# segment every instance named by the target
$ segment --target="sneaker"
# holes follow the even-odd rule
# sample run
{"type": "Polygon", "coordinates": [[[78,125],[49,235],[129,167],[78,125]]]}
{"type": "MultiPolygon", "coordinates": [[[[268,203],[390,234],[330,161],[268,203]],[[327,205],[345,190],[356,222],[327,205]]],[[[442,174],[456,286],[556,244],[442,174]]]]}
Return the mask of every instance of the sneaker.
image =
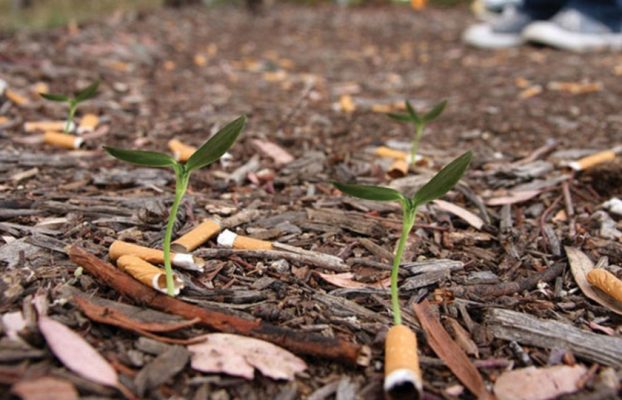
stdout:
{"type": "Polygon", "coordinates": [[[622,49],[622,33],[619,26],[608,24],[594,17],[590,16],[575,9],[564,9],[556,14],[553,18],[547,21],[537,21],[530,24],[523,31],[523,40],[542,44],[564,50],[576,52],[585,52],[611,49],[618,50],[622,49]]]}
{"type": "Polygon", "coordinates": [[[534,18],[523,11],[515,7],[506,7],[499,17],[490,22],[477,24],[472,26],[465,30],[462,37],[464,42],[475,47],[487,49],[493,49],[513,47],[521,45],[525,41],[522,35],[523,30],[529,25],[534,22],[534,18]]]}

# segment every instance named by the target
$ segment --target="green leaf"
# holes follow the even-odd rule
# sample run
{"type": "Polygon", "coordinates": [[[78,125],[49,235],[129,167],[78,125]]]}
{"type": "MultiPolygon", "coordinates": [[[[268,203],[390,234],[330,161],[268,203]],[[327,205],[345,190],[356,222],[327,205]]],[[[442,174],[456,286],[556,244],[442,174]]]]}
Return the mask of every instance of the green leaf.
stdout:
{"type": "Polygon", "coordinates": [[[411,115],[413,121],[420,122],[421,119],[416,111],[412,105],[407,99],[405,102],[405,104],[409,114],[411,115]]]}
{"type": "Polygon", "coordinates": [[[178,164],[173,158],[166,154],[156,152],[135,150],[131,150],[108,147],[103,148],[112,156],[120,160],[135,164],[152,167],[173,167],[178,164]]]}
{"type": "Polygon", "coordinates": [[[368,200],[383,201],[394,201],[407,202],[407,199],[399,192],[393,189],[383,187],[366,185],[350,184],[334,182],[332,183],[336,188],[345,193],[352,196],[368,200]]]}
{"type": "Polygon", "coordinates": [[[228,124],[218,132],[197,150],[192,155],[188,160],[185,165],[188,172],[204,167],[219,159],[234,143],[246,124],[246,116],[241,116],[228,124]]]}
{"type": "Polygon", "coordinates": [[[79,103],[89,99],[95,97],[99,84],[100,84],[100,80],[96,80],[96,81],[87,87],[75,93],[75,97],[74,100],[79,103]]]}
{"type": "Polygon", "coordinates": [[[432,110],[427,113],[423,116],[423,119],[426,123],[435,120],[444,110],[447,104],[447,100],[444,100],[434,106],[432,110]]]}
{"type": "Polygon", "coordinates": [[[411,115],[405,114],[387,113],[387,116],[391,118],[392,119],[402,122],[412,122],[413,120],[411,115]]]}
{"type": "Polygon", "coordinates": [[[56,102],[66,102],[70,99],[67,96],[58,94],[40,93],[38,94],[45,99],[56,102]]]}
{"type": "Polygon", "coordinates": [[[440,171],[417,192],[412,199],[412,203],[417,207],[442,196],[455,186],[463,175],[471,161],[472,157],[472,153],[468,151],[448,164],[440,171]]]}

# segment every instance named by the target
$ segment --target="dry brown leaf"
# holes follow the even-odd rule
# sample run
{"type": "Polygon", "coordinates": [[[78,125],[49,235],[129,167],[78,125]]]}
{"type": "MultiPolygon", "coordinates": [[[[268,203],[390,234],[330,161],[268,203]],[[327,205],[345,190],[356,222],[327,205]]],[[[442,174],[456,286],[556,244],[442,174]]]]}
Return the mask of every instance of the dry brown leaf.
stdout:
{"type": "Polygon", "coordinates": [[[461,207],[449,202],[442,200],[438,199],[433,201],[436,206],[442,210],[448,212],[457,216],[465,221],[470,225],[479,230],[483,227],[484,221],[480,217],[469,211],[461,207]]]}
{"type": "Polygon", "coordinates": [[[594,265],[590,259],[581,251],[575,248],[566,246],[565,249],[569,262],[572,273],[577,284],[585,296],[595,301],[615,313],[622,315],[622,305],[617,302],[604,293],[593,287],[587,280],[587,274],[594,269],[594,265]]]}
{"type": "Polygon", "coordinates": [[[292,155],[284,149],[276,144],[265,140],[254,139],[253,144],[262,152],[273,159],[277,165],[284,165],[289,163],[293,161],[294,159],[292,155]]]}
{"type": "Polygon", "coordinates": [[[46,316],[40,316],[38,326],[48,345],[56,357],[68,368],[79,375],[94,382],[109,386],[115,387],[119,387],[117,373],[109,363],[87,342],[82,337],[64,325],[46,316]]]}
{"type": "Polygon", "coordinates": [[[482,377],[477,369],[457,343],[452,340],[450,336],[438,320],[433,314],[428,301],[426,300],[418,304],[414,304],[413,308],[424,331],[429,345],[438,356],[465,386],[479,399],[483,400],[488,399],[494,398],[487,390],[482,377]]]}
{"type": "Polygon", "coordinates": [[[540,191],[536,190],[530,190],[524,191],[511,192],[506,196],[491,198],[486,201],[486,204],[492,206],[496,206],[519,203],[526,201],[540,194],[540,191]]]}
{"type": "Polygon", "coordinates": [[[479,351],[477,345],[473,341],[470,336],[469,332],[464,329],[457,320],[448,317],[444,320],[448,326],[448,328],[453,334],[454,339],[467,354],[475,356],[477,358],[479,358],[479,351]]]}
{"type": "Polygon", "coordinates": [[[546,368],[529,367],[506,372],[501,375],[494,384],[494,392],[499,400],[543,400],[556,398],[563,394],[572,393],[578,390],[577,385],[578,381],[585,375],[587,371],[585,367],[581,365],[568,366],[564,365],[560,365],[546,368]]]}
{"type": "Polygon", "coordinates": [[[238,335],[222,333],[214,333],[203,336],[204,342],[187,347],[192,352],[191,365],[194,369],[204,372],[217,373],[224,373],[249,379],[254,379],[254,369],[258,369],[263,375],[276,379],[283,379],[290,380],[294,379],[296,373],[304,371],[307,367],[304,361],[291,353],[271,343],[261,340],[238,335]]]}
{"type": "Polygon", "coordinates": [[[47,400],[51,399],[60,400],[75,400],[79,399],[77,390],[72,383],[61,379],[50,377],[43,377],[35,379],[20,381],[12,386],[11,392],[25,400],[47,400]]]}
{"type": "Polygon", "coordinates": [[[317,274],[326,281],[338,287],[343,288],[355,289],[368,288],[388,288],[390,285],[390,277],[377,282],[373,283],[366,283],[353,280],[354,274],[350,273],[329,274],[319,273],[317,274]]]}

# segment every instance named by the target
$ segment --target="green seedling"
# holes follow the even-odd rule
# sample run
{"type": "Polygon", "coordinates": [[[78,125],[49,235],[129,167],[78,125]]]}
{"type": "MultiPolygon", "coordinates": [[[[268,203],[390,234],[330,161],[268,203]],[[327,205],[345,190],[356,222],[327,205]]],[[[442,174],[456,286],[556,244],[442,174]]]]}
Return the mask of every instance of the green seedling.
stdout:
{"type": "Polygon", "coordinates": [[[117,159],[131,163],[149,167],[164,168],[170,167],[174,170],[176,179],[175,197],[170,211],[163,244],[164,259],[166,278],[167,292],[169,296],[173,296],[174,290],[174,285],[171,264],[171,242],[174,225],[179,207],[186,191],[191,173],[212,163],[220,158],[234,143],[245,126],[246,116],[241,116],[225,126],[193,153],[186,163],[180,163],[167,154],[148,151],[131,150],[108,147],[104,147],[109,154],[117,159]]]}
{"type": "Polygon", "coordinates": [[[448,164],[410,198],[393,189],[384,187],[341,183],[333,182],[334,186],[341,191],[352,196],[368,200],[383,201],[396,201],[400,203],[403,214],[403,222],[401,235],[396,248],[391,273],[391,300],[393,316],[395,325],[401,324],[401,313],[397,285],[399,268],[407,239],[413,227],[418,207],[442,196],[455,186],[466,170],[472,158],[471,151],[465,153],[448,164]]]}
{"type": "Polygon", "coordinates": [[[410,102],[406,99],[405,104],[407,112],[403,114],[393,113],[386,114],[391,118],[397,121],[409,123],[413,123],[415,126],[415,137],[412,142],[411,149],[411,161],[414,166],[421,139],[426,125],[436,119],[444,110],[447,104],[447,100],[444,100],[435,105],[431,110],[422,116],[415,110],[410,102]]]}
{"type": "Polygon", "coordinates": [[[64,133],[68,133],[69,131],[79,104],[96,96],[100,81],[98,80],[84,88],[74,93],[73,98],[66,95],[58,94],[39,93],[40,96],[49,101],[67,103],[69,108],[67,118],[64,129],[64,133]]]}

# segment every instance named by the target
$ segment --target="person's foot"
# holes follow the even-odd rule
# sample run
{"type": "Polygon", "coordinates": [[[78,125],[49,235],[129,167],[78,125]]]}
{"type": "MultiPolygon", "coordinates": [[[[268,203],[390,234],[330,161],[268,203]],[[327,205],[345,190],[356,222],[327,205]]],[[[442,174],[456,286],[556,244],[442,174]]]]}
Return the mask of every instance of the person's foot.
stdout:
{"type": "Polygon", "coordinates": [[[574,52],[584,52],[611,49],[618,50],[622,49],[622,36],[621,27],[611,23],[607,23],[574,9],[564,9],[556,14],[553,18],[547,21],[537,21],[530,24],[525,28],[522,35],[524,40],[574,52]]]}
{"type": "Polygon", "coordinates": [[[475,47],[489,49],[494,49],[518,46],[525,42],[522,36],[523,29],[534,22],[534,18],[517,8],[513,7],[507,7],[498,18],[490,22],[477,24],[466,29],[462,37],[466,43],[475,47]]]}

